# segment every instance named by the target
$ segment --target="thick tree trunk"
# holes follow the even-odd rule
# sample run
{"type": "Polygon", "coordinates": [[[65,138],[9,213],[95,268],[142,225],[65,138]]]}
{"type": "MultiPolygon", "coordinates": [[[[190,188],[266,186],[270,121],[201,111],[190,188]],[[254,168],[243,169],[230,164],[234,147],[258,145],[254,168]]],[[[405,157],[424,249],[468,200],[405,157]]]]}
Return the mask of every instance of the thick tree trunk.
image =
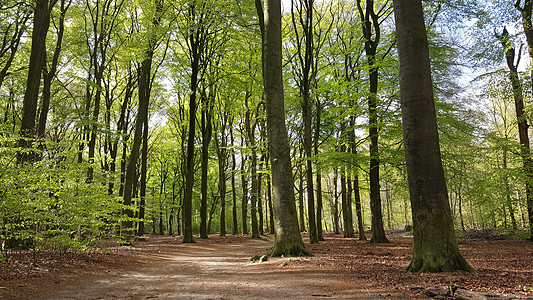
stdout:
{"type": "Polygon", "coordinates": [[[263,48],[264,60],[263,64],[266,107],[267,115],[267,131],[272,174],[276,236],[274,245],[270,252],[270,256],[289,256],[310,255],[303,242],[299,230],[293,187],[293,181],[287,130],[285,123],[284,98],[282,71],[281,5],[280,0],[266,0],[264,6],[265,31],[263,48]]]}
{"type": "Polygon", "coordinates": [[[457,270],[473,271],[460,253],[456,239],[442,164],[439,146],[436,115],[433,93],[427,37],[423,16],[422,4],[420,0],[394,0],[394,10],[396,23],[400,76],[400,89],[403,131],[408,179],[413,219],[414,241],[414,249],[413,260],[408,268],[409,272],[449,272],[457,270]]]}

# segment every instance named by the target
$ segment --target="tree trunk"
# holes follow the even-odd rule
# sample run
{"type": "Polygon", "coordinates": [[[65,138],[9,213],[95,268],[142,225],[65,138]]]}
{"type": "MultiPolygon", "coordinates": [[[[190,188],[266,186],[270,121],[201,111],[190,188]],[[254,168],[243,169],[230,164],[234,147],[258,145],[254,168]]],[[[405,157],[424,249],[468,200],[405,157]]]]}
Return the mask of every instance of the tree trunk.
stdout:
{"type": "Polygon", "coordinates": [[[420,0],[395,0],[394,4],[399,58],[400,86],[403,132],[408,179],[413,219],[414,241],[414,252],[412,262],[408,268],[409,272],[451,272],[457,270],[473,271],[460,253],[456,239],[440,153],[434,100],[427,38],[423,15],[422,4],[420,0]]]}
{"type": "Polygon", "coordinates": [[[270,234],[274,234],[275,233],[274,216],[272,201],[271,181],[269,175],[267,175],[267,194],[269,213],[269,232],[270,234]]]}
{"type": "Polygon", "coordinates": [[[370,156],[369,179],[370,183],[370,194],[371,222],[372,236],[369,242],[378,243],[385,243],[389,242],[384,232],[380,192],[380,171],[379,148],[378,139],[379,135],[378,130],[378,102],[377,92],[378,94],[379,67],[376,63],[376,57],[377,49],[380,39],[380,22],[379,17],[374,10],[375,4],[373,0],[366,0],[364,11],[360,0],[357,3],[359,13],[362,20],[361,25],[363,36],[365,40],[364,44],[367,61],[369,76],[368,118],[369,130],[370,144],[369,148],[370,156]]]}
{"type": "Polygon", "coordinates": [[[340,234],[339,218],[338,201],[339,194],[338,193],[338,168],[334,169],[334,193],[333,198],[334,196],[333,207],[333,216],[334,230],[335,234],[340,234]]]}
{"type": "Polygon", "coordinates": [[[202,94],[202,110],[201,123],[202,139],[201,174],[201,194],[200,217],[200,239],[207,239],[208,235],[206,226],[207,218],[207,195],[208,177],[207,170],[208,172],[209,152],[209,145],[211,140],[212,132],[211,110],[209,102],[210,101],[204,91],[200,94],[202,94]]]}
{"type": "MultiPolygon", "coordinates": [[[[517,70],[520,59],[520,55],[515,65],[515,50],[509,40],[509,35],[505,27],[502,36],[498,36],[505,50],[507,64],[510,71],[509,75],[513,90],[513,95],[518,126],[519,139],[521,146],[521,155],[523,163],[523,169],[527,179],[525,184],[526,190],[527,207],[528,211],[530,228],[530,240],[533,241],[533,160],[531,157],[530,144],[528,132],[529,126],[527,122],[527,118],[524,114],[525,107],[523,97],[523,90],[518,75],[517,70]]],[[[533,56],[533,29],[529,28],[526,32],[530,53],[533,56]]],[[[529,10],[529,18],[528,25],[531,26],[531,0],[526,0],[526,10],[529,10]]],[[[527,26],[524,22],[524,28],[527,26]]]]}
{"type": "MultiPolygon", "coordinates": [[[[271,164],[272,180],[273,189],[276,236],[274,245],[270,252],[271,256],[289,256],[310,255],[303,242],[299,230],[293,187],[292,167],[290,157],[290,151],[287,131],[285,123],[284,98],[282,71],[281,5],[280,0],[266,0],[264,6],[264,23],[263,64],[265,97],[267,116],[267,131],[271,164]]],[[[263,16],[259,11],[259,16],[263,16]]]]}
{"type": "MultiPolygon", "coordinates": [[[[33,141],[35,137],[35,128],[38,98],[42,72],[46,59],[46,39],[50,21],[51,12],[57,0],[37,0],[35,4],[32,35],[31,40],[31,49],[26,86],[23,102],[23,108],[20,133],[19,147],[23,149],[32,147],[33,141]]],[[[33,161],[35,154],[33,151],[19,151],[17,154],[17,162],[21,163],[33,161]]]]}
{"type": "Polygon", "coordinates": [[[304,232],[306,229],[305,225],[304,208],[304,175],[301,164],[300,163],[297,169],[297,170],[299,177],[298,193],[299,199],[298,201],[299,205],[299,228],[300,232],[304,232]]]}
{"type": "MultiPolygon", "coordinates": [[[[237,207],[237,203],[236,188],[235,179],[236,163],[236,159],[234,151],[232,149],[232,168],[233,172],[231,172],[231,176],[232,198],[233,202],[232,213],[233,225],[232,230],[232,234],[235,235],[238,233],[237,207]]],[[[234,145],[233,130],[233,125],[232,127],[233,122],[230,122],[230,127],[231,145],[234,145]]]]}
{"type": "MultiPolygon", "coordinates": [[[[247,213],[248,191],[248,184],[246,179],[245,168],[245,158],[244,149],[241,152],[241,177],[242,193],[241,206],[242,226],[243,230],[242,231],[243,234],[248,234],[247,219],[247,213]]],[[[244,141],[242,141],[242,143],[243,149],[244,147],[244,141]]]]}
{"type": "Polygon", "coordinates": [[[65,0],[61,0],[61,8],[60,15],[58,23],[59,23],[57,34],[56,45],[53,56],[51,65],[49,70],[47,70],[46,61],[46,56],[43,71],[43,93],[41,109],[39,116],[39,121],[37,129],[37,137],[41,139],[44,138],[45,131],[50,102],[51,94],[51,85],[52,81],[55,76],[61,50],[64,32],[64,21],[66,12],[70,5],[71,1],[70,0],[67,4],[65,0]]]}
{"type": "Polygon", "coordinates": [[[137,236],[144,236],[144,220],[145,216],[146,196],[147,172],[148,147],[148,117],[145,121],[143,128],[143,133],[142,142],[143,144],[141,156],[141,167],[140,190],[139,218],[137,236]]]}
{"type": "MultiPolygon", "coordinates": [[[[124,186],[123,203],[126,207],[131,206],[133,195],[133,187],[136,176],[136,167],[139,156],[141,144],[143,139],[143,129],[148,121],[148,112],[150,93],[151,71],[153,51],[152,47],[146,52],[146,56],[141,65],[139,77],[139,96],[138,111],[135,125],[135,129],[129,161],[126,169],[124,186]]],[[[133,223],[131,219],[134,215],[132,209],[126,208],[123,213],[127,219],[122,222],[122,229],[126,235],[133,235],[133,223]]]]}

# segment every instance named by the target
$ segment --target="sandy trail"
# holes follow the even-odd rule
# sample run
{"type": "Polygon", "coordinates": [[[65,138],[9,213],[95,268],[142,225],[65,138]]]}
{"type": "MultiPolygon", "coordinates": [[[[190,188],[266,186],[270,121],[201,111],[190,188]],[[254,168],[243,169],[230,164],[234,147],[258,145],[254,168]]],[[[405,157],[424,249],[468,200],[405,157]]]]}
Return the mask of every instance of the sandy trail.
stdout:
{"type": "Polygon", "coordinates": [[[297,267],[290,266],[291,262],[289,258],[275,258],[263,263],[252,263],[249,257],[271,247],[273,242],[271,237],[258,240],[249,239],[242,242],[215,245],[211,244],[202,245],[202,240],[196,244],[178,245],[169,251],[150,255],[139,265],[133,264],[114,274],[104,277],[89,278],[74,285],[64,285],[39,299],[288,299],[340,299],[405,299],[406,295],[398,292],[370,291],[360,286],[350,278],[335,273],[334,270],[297,267]]]}

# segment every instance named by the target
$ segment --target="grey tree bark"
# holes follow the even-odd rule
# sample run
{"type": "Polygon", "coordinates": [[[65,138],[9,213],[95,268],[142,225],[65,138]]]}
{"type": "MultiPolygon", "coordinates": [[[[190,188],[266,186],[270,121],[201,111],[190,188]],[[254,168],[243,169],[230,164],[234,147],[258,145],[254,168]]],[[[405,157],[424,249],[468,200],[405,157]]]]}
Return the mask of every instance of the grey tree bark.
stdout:
{"type": "Polygon", "coordinates": [[[414,236],[414,249],[413,258],[408,268],[409,272],[451,272],[457,270],[473,271],[461,254],[457,244],[452,217],[441,159],[438,134],[427,38],[421,0],[394,0],[394,9],[396,24],[400,74],[400,90],[403,132],[408,179],[412,211],[414,236]]]}
{"type": "Polygon", "coordinates": [[[293,181],[287,130],[285,123],[284,96],[282,71],[281,0],[266,0],[264,6],[264,30],[263,57],[264,83],[267,117],[267,132],[271,164],[275,220],[275,228],[276,234],[275,243],[269,254],[273,256],[290,255],[294,256],[309,255],[299,231],[293,186],[293,181]]]}

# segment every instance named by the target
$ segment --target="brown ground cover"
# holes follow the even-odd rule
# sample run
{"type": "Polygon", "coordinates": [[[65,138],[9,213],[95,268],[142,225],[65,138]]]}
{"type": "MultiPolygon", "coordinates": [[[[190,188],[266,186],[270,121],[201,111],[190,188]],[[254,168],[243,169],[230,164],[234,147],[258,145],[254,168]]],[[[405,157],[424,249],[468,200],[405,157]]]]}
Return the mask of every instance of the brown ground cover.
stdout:
{"type": "Polygon", "coordinates": [[[391,244],[372,244],[354,239],[345,239],[340,235],[326,234],[326,241],[316,245],[307,245],[314,257],[274,258],[262,263],[250,262],[252,255],[265,251],[273,244],[273,236],[267,236],[258,241],[245,236],[229,236],[223,238],[213,235],[207,240],[197,240],[197,244],[181,244],[181,237],[151,235],[148,241],[138,241],[131,247],[108,246],[105,253],[100,251],[82,254],[68,253],[60,256],[55,254],[23,252],[15,253],[11,262],[0,263],[0,299],[281,299],[285,298],[296,299],[425,299],[429,298],[456,299],[510,299],[533,299],[533,242],[482,237],[460,240],[460,248],[466,259],[477,270],[475,274],[460,272],[445,274],[413,274],[404,272],[411,258],[412,238],[406,233],[389,234],[391,244]],[[476,292],[460,297],[456,291],[476,292]]]}

